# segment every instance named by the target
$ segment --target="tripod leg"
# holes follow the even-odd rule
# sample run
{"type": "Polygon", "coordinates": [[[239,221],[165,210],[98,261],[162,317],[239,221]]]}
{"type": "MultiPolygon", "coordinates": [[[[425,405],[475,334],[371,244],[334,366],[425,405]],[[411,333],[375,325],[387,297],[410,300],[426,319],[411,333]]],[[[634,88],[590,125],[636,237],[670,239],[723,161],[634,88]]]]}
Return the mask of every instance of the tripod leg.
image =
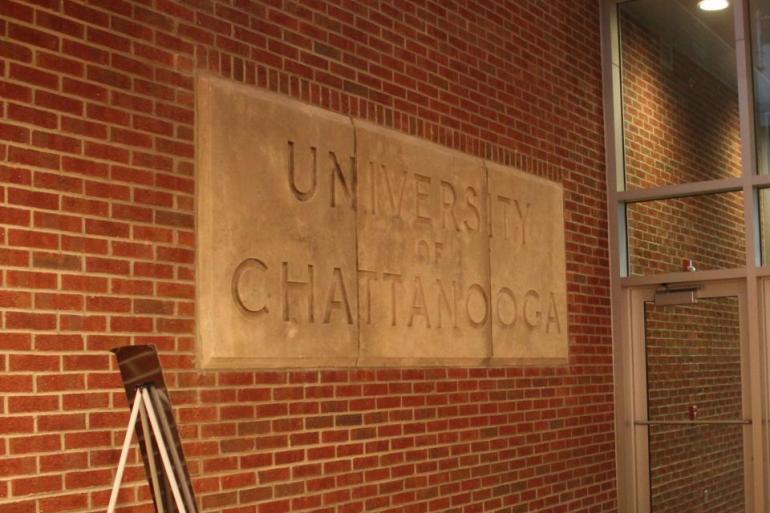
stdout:
{"type": "Polygon", "coordinates": [[[137,417],[142,404],[142,397],[139,391],[137,390],[131,412],[129,421],[124,440],[120,458],[114,481],[109,503],[107,513],[114,513],[118,494],[122,480],[128,455],[130,444],[137,420],[137,417]]]}
{"type": "Polygon", "coordinates": [[[164,504],[161,492],[157,469],[154,455],[153,440],[151,433],[151,428],[147,416],[146,408],[140,408],[140,418],[142,429],[144,434],[149,472],[157,510],[157,513],[164,513],[164,504]]]}
{"type": "Polygon", "coordinates": [[[186,472],[175,446],[174,437],[171,431],[167,417],[156,387],[148,387],[149,396],[153,403],[161,430],[168,442],[167,447],[171,463],[178,478],[178,484],[186,506],[191,511],[196,511],[195,507],[189,487],[189,483],[186,477],[186,472]]]}
{"type": "Polygon", "coordinates": [[[171,487],[173,496],[179,513],[186,513],[186,509],[183,502],[176,477],[173,470],[163,436],[161,432],[156,414],[147,389],[141,389],[142,397],[150,422],[152,429],[159,451],[169,483],[171,487]]]}

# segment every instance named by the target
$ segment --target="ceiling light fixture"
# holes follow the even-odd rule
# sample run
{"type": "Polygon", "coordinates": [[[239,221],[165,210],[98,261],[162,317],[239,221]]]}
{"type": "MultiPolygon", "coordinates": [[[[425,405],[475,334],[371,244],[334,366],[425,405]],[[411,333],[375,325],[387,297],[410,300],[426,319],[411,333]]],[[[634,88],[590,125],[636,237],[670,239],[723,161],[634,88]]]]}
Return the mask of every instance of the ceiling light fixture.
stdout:
{"type": "Polygon", "coordinates": [[[726,9],[729,5],[728,0],[701,0],[698,2],[698,6],[701,10],[708,11],[718,11],[726,9]]]}

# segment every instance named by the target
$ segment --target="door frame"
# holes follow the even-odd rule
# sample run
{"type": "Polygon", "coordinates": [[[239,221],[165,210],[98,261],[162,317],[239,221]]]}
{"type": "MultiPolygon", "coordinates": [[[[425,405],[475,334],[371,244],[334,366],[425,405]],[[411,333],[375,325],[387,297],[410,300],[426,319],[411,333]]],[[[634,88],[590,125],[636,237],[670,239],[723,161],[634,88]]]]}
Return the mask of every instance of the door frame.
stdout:
{"type": "Polygon", "coordinates": [[[753,513],[770,511],[770,259],[766,255],[764,265],[760,252],[762,239],[759,206],[759,190],[770,188],[770,174],[759,172],[755,148],[754,97],[751,36],[752,28],[750,0],[733,0],[742,162],[743,173],[740,177],[644,189],[625,190],[620,44],[617,5],[630,0],[600,0],[601,31],[607,208],[612,339],[615,392],[616,491],[619,513],[648,513],[637,509],[638,490],[633,423],[634,390],[633,386],[631,307],[633,289],[691,282],[708,283],[729,280],[745,280],[748,342],[751,370],[753,473],[753,513]],[[743,191],[746,265],[728,269],[675,271],[654,275],[636,276],[629,273],[625,207],[634,202],[666,199],[724,192],[743,191]]]}
{"type": "MultiPolygon", "coordinates": [[[[647,421],[645,327],[645,303],[654,300],[655,292],[661,289],[660,284],[625,288],[624,325],[626,329],[625,337],[627,350],[622,362],[615,362],[621,365],[622,371],[616,378],[616,384],[620,386],[616,398],[618,409],[624,417],[617,423],[624,430],[617,439],[626,441],[617,447],[620,461],[625,459],[627,472],[619,478],[618,486],[632,492],[635,513],[650,513],[648,425],[637,425],[635,421],[647,421]]],[[[740,324],[742,393],[743,397],[743,418],[753,420],[743,428],[745,501],[747,513],[761,513],[763,500],[763,488],[760,483],[763,472],[762,451],[753,448],[763,446],[762,433],[763,429],[760,386],[761,360],[757,355],[748,335],[748,304],[745,280],[733,279],[698,283],[698,298],[738,297],[740,324]]],[[[770,299],[770,285],[765,288],[770,299]]]]}

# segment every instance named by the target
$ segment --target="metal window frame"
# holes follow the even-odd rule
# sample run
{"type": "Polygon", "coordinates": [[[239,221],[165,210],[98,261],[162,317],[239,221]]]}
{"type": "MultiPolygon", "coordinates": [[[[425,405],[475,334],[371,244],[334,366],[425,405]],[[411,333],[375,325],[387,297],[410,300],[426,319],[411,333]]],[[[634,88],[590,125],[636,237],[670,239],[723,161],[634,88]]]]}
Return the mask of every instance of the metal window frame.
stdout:
{"type": "Polygon", "coordinates": [[[736,52],[740,123],[742,172],[741,177],[626,191],[618,186],[624,184],[622,105],[620,46],[617,6],[627,0],[599,0],[601,7],[601,32],[608,214],[615,394],[616,461],[619,511],[644,513],[639,504],[639,477],[637,444],[634,440],[634,409],[637,402],[633,384],[634,364],[632,342],[639,323],[634,317],[633,304],[641,289],[653,285],[693,282],[710,283],[725,280],[738,280],[745,283],[746,304],[745,329],[751,366],[749,380],[753,407],[752,446],[762,454],[754,454],[752,466],[753,492],[753,511],[767,511],[770,506],[768,495],[768,409],[768,375],[770,371],[767,340],[770,327],[766,308],[770,308],[770,268],[760,266],[758,189],[770,186],[770,175],[758,175],[756,158],[749,0],[734,0],[736,52]],[[672,273],[631,277],[627,275],[628,261],[625,206],[630,203],[736,191],[743,192],[746,262],[744,268],[672,273]]]}

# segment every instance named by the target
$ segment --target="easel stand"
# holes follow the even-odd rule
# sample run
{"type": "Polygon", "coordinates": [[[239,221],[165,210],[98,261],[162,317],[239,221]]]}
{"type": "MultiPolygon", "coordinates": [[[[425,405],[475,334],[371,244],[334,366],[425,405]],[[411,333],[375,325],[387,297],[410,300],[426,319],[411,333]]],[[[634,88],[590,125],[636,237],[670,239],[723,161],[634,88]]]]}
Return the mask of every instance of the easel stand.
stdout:
{"type": "MultiPolygon", "coordinates": [[[[157,446],[163,465],[164,472],[170,486],[178,513],[188,513],[179,486],[179,474],[174,467],[178,465],[178,456],[172,464],[168,448],[164,440],[163,431],[168,432],[169,427],[164,416],[157,413],[150,395],[154,392],[152,385],[143,385],[137,387],[129,421],[127,428],[107,510],[107,513],[114,513],[120,487],[125,469],[132,438],[138,419],[141,419],[142,427],[149,454],[153,442],[157,446]]],[[[158,474],[153,458],[149,456],[148,460],[155,499],[155,503],[159,513],[163,513],[163,502],[160,496],[161,487],[158,481],[158,474]]]]}

